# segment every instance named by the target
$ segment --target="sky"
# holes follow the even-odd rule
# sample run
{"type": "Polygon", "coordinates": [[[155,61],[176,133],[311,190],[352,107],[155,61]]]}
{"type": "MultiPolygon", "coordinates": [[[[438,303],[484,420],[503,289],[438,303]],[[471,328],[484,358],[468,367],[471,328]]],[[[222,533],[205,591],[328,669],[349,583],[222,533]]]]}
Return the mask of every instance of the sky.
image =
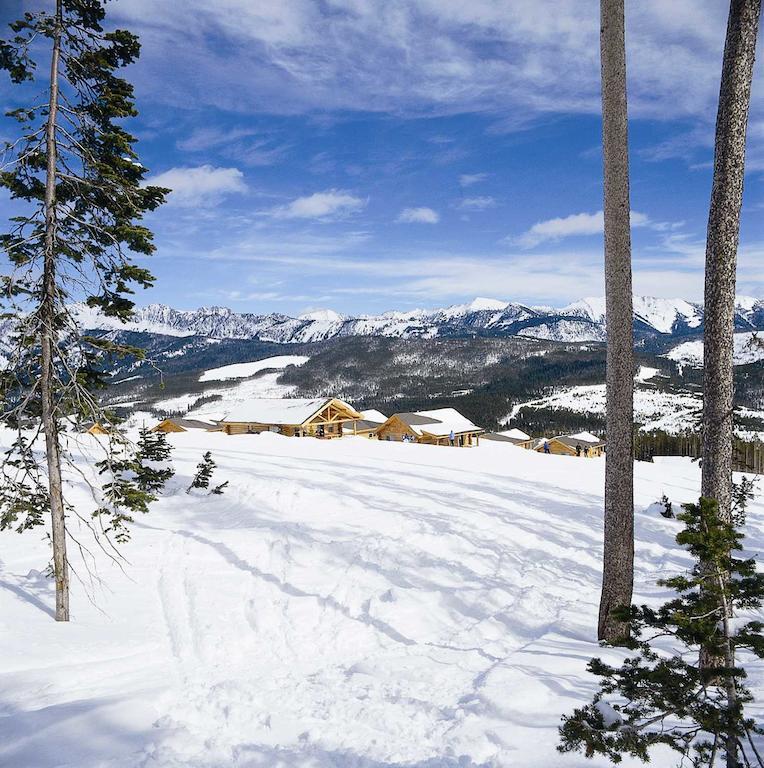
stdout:
{"type": "MultiPolygon", "coordinates": [[[[222,304],[238,311],[299,313],[326,307],[348,314],[449,305],[481,296],[558,307],[582,297],[604,294],[598,0],[345,0],[113,0],[107,4],[110,23],[140,35],[142,57],[124,73],[135,86],[139,115],[129,125],[152,182],[173,189],[166,204],[147,219],[156,236],[157,252],[147,261],[158,281],[136,299],[140,305],[158,301],[183,309],[222,304]]],[[[728,4],[722,0],[642,0],[627,4],[627,56],[630,139],[634,288],[636,294],[701,300],[714,130],[728,4]]],[[[760,54],[754,79],[738,275],[738,294],[764,297],[764,70],[760,54]]],[[[0,22],[11,19],[36,3],[2,0],[0,22]]],[[[15,94],[6,77],[0,83],[0,106],[15,106],[15,94]]],[[[14,127],[6,120],[0,135],[8,138],[14,127]]],[[[7,200],[0,198],[0,215],[8,212],[7,200]]]]}

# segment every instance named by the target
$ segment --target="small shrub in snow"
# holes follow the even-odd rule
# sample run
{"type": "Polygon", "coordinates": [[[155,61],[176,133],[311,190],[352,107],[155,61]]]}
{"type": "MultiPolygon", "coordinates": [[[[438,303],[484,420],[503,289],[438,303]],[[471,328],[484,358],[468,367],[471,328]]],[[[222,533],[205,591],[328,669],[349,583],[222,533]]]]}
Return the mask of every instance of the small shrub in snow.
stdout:
{"type": "MultiPolygon", "coordinates": [[[[681,765],[715,766],[724,754],[726,767],[764,766],[755,741],[764,731],[743,709],[753,698],[743,683],[746,673],[740,662],[745,658],[764,658],[764,622],[735,615],[760,609],[764,598],[764,573],[758,573],[754,558],[741,559],[743,536],[734,525],[720,519],[716,501],[702,498],[698,504],[687,504],[675,517],[685,525],[675,539],[693,555],[694,564],[690,572],[657,582],[674,590],[678,596],[658,608],[632,606],[621,613],[630,622],[632,633],[631,647],[639,653],[614,667],[595,657],[589,664],[589,671],[600,678],[600,688],[593,702],[562,718],[560,752],[583,751],[588,758],[600,753],[616,764],[627,754],[647,762],[653,746],[664,744],[681,755],[681,765]],[[721,666],[699,665],[700,648],[721,660],[721,666]]],[[[736,524],[742,524],[749,486],[738,490],[738,503],[735,514],[736,524]]]]}
{"type": "Polygon", "coordinates": [[[188,493],[195,489],[206,490],[211,494],[220,495],[228,485],[228,480],[210,489],[210,486],[213,473],[217,465],[212,458],[211,452],[207,451],[203,456],[201,461],[197,466],[197,470],[191,483],[187,490],[188,493]]]}

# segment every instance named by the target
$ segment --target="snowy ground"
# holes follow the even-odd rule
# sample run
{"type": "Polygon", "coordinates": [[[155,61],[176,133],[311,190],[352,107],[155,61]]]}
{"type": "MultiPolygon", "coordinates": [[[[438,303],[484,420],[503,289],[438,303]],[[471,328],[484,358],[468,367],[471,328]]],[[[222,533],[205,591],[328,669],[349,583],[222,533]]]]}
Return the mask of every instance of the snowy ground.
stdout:
{"type": "MultiPolygon", "coordinates": [[[[734,333],[734,365],[741,365],[749,364],[764,359],[764,342],[759,333],[746,333],[734,333]]],[[[666,357],[680,364],[695,368],[703,368],[703,343],[700,339],[682,343],[673,348],[667,353],[666,357]]]]}
{"type": "MultiPolygon", "coordinates": [[[[617,655],[598,648],[594,636],[599,587],[603,460],[547,456],[499,443],[455,449],[346,438],[331,442],[266,435],[188,433],[171,435],[178,475],[151,513],[137,521],[122,571],[101,559],[98,570],[104,585],[93,589],[90,603],[81,584],[74,585],[72,623],[63,626],[52,621],[52,583],[40,576],[49,556],[41,531],[0,535],[0,765],[16,768],[268,768],[425,768],[602,766],[606,763],[555,753],[559,718],[591,695],[593,682],[584,667],[592,654],[617,655]],[[210,449],[219,464],[217,478],[231,483],[223,497],[193,497],[183,491],[202,452],[210,449]]],[[[654,580],[682,569],[688,562],[671,540],[677,525],[646,509],[664,493],[677,503],[697,498],[699,469],[687,459],[636,464],[636,600],[662,598],[654,580]]],[[[749,544],[756,553],[764,549],[764,504],[759,497],[749,514],[749,544]]],[[[91,509],[79,479],[70,478],[70,493],[83,510],[91,509]]],[[[764,666],[750,670],[753,691],[764,702],[764,666]]],[[[655,765],[675,765],[664,755],[655,765]]]]}

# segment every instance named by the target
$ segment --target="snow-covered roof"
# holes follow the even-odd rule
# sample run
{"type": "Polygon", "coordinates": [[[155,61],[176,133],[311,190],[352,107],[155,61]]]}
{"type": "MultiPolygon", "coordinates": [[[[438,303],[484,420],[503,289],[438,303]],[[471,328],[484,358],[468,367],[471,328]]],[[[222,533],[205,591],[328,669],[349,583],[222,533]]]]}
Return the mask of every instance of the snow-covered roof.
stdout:
{"type": "Polygon", "coordinates": [[[453,408],[438,409],[408,413],[399,413],[395,415],[403,421],[418,435],[429,435],[439,437],[448,437],[452,431],[456,434],[483,430],[453,408]]]}
{"type": "Polygon", "coordinates": [[[385,422],[388,417],[383,414],[379,411],[374,409],[369,409],[360,412],[362,417],[366,421],[373,422],[381,424],[385,422]]]}
{"type": "Polygon", "coordinates": [[[583,432],[572,435],[559,435],[548,440],[554,440],[571,448],[575,448],[579,445],[582,449],[587,448],[597,448],[605,446],[605,441],[587,432],[583,432]]]}
{"type": "Polygon", "coordinates": [[[509,438],[522,441],[526,441],[532,439],[529,435],[517,428],[510,429],[498,432],[499,435],[505,436],[509,438]]]}
{"type": "Polygon", "coordinates": [[[185,429],[199,429],[208,430],[217,426],[216,422],[209,419],[191,419],[183,417],[172,417],[163,420],[160,423],[170,422],[185,429]]]}
{"type": "Polygon", "coordinates": [[[368,409],[360,412],[362,419],[344,427],[344,432],[351,433],[362,431],[372,431],[387,421],[388,417],[383,414],[379,411],[374,409],[368,409]]]}
{"type": "Polygon", "coordinates": [[[573,440],[578,440],[584,442],[594,443],[598,443],[602,442],[601,439],[589,432],[584,431],[576,434],[567,435],[567,437],[573,440]]]}
{"type": "MultiPolygon", "coordinates": [[[[239,404],[225,415],[223,422],[284,425],[298,425],[306,422],[334,399],[330,398],[304,399],[274,398],[254,398],[239,404]]],[[[335,401],[357,417],[361,416],[352,407],[342,401],[335,401]]]]}

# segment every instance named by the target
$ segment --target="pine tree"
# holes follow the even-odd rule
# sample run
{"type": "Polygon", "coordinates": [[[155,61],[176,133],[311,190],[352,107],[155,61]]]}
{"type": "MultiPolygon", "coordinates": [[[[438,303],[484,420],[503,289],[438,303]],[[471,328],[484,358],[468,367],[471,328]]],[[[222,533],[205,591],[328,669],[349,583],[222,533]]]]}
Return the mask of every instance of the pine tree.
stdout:
{"type": "Polygon", "coordinates": [[[166,434],[162,432],[153,432],[143,427],[139,433],[136,455],[136,476],[135,481],[140,489],[154,493],[162,490],[167,482],[174,474],[170,461],[172,447],[168,442],[166,434]]]}
{"type": "Polygon", "coordinates": [[[605,281],[607,338],[606,387],[606,420],[607,448],[605,473],[603,574],[597,637],[612,643],[620,643],[629,628],[614,617],[619,607],[631,604],[633,585],[634,531],[633,508],[633,382],[634,368],[629,179],[624,0],[601,0],[601,48],[604,192],[605,281]]]}
{"type": "MultiPolygon", "coordinates": [[[[675,591],[677,596],[657,609],[633,606],[621,616],[630,623],[633,635],[629,645],[639,652],[616,667],[593,658],[588,670],[600,678],[600,689],[593,702],[562,719],[560,752],[582,751],[589,757],[601,753],[617,764],[627,754],[648,762],[652,746],[665,745],[682,755],[682,765],[715,766],[724,754],[726,768],[764,764],[753,739],[764,730],[745,714],[745,705],[753,699],[744,684],[745,670],[739,665],[744,656],[764,658],[764,622],[732,617],[739,612],[756,612],[764,599],[764,574],[757,571],[755,559],[740,558],[744,535],[720,513],[716,500],[701,498],[699,504],[687,504],[677,516],[684,526],[675,539],[691,553],[695,564],[690,572],[657,582],[675,591]],[[698,650],[705,647],[724,660],[722,666],[709,668],[700,664],[698,650]]],[[[736,523],[744,524],[744,503],[751,491],[750,486],[737,490],[736,523]]],[[[664,516],[671,513],[668,503],[664,503],[664,516]]]]}
{"type": "Polygon", "coordinates": [[[150,503],[155,501],[167,482],[175,474],[170,462],[171,448],[164,433],[154,433],[143,427],[136,445],[125,441],[107,457],[96,464],[99,472],[109,478],[102,487],[102,503],[92,516],[103,524],[103,532],[119,543],[126,543],[130,537],[129,524],[133,522],[135,513],[148,513],[150,503]]]}
{"type": "MultiPolygon", "coordinates": [[[[194,489],[209,489],[214,471],[217,465],[212,458],[211,452],[207,451],[203,456],[202,460],[197,466],[197,470],[187,491],[188,494],[194,489]]],[[[211,494],[220,495],[228,485],[228,481],[225,482],[212,488],[209,492],[211,494]]]]}
{"type": "MultiPolygon", "coordinates": [[[[38,525],[50,514],[56,594],[56,620],[69,620],[69,565],[66,548],[68,507],[63,492],[62,468],[70,461],[66,432],[82,421],[105,421],[95,393],[106,382],[107,357],[130,353],[141,356],[140,350],[119,346],[105,338],[85,336],[69,306],[78,300],[112,318],[127,321],[134,306],[129,297],[135,287],[147,287],[154,281],[149,271],[133,263],[130,252],[149,255],[154,249],[151,232],[139,222],[145,213],[160,205],[167,190],[142,184],[146,173],[132,147],[134,139],[123,127],[124,120],[135,115],[132,86],[114,73],[138,58],[138,38],[124,30],[104,31],[105,10],[102,0],[54,0],[53,12],[28,13],[10,26],[14,36],[0,43],[0,68],[7,70],[13,84],[34,80],[36,68],[31,51],[45,50],[51,55],[46,97],[7,113],[16,121],[19,137],[6,145],[0,180],[20,210],[0,240],[8,268],[0,277],[0,308],[13,329],[9,362],[0,375],[0,423],[15,429],[16,439],[4,454],[0,466],[0,526],[24,529],[38,525]],[[38,461],[40,444],[45,448],[45,462],[38,461]]],[[[106,468],[119,461],[123,439],[115,429],[104,442],[106,468]]],[[[98,511],[101,519],[110,513],[108,507],[98,511]]],[[[108,533],[112,526],[104,525],[96,533],[108,533]]]]}

